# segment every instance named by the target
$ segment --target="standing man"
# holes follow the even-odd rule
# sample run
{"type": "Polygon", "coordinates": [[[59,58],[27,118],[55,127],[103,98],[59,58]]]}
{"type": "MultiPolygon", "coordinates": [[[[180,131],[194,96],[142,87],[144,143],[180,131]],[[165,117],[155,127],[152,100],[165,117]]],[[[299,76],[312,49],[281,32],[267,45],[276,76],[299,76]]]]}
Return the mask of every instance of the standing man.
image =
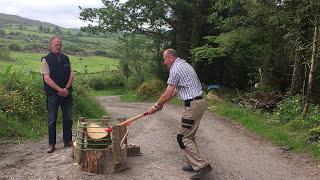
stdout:
{"type": "Polygon", "coordinates": [[[62,43],[61,37],[55,36],[50,39],[50,53],[46,56],[41,59],[41,73],[43,77],[44,87],[46,97],[48,116],[48,124],[49,144],[49,148],[46,153],[51,153],[55,150],[56,140],[56,130],[57,116],[59,105],[61,108],[63,120],[63,135],[64,147],[68,147],[72,146],[72,108],[73,100],[71,92],[72,92],[72,85],[74,77],[71,67],[69,57],[61,53],[62,43]]]}
{"type": "Polygon", "coordinates": [[[173,49],[168,49],[163,52],[164,65],[165,64],[169,70],[170,68],[169,76],[167,83],[168,85],[165,91],[158,100],[153,106],[149,108],[148,113],[152,114],[162,109],[163,105],[169,100],[177,94],[184,102],[184,107],[182,113],[181,125],[179,133],[177,135],[177,140],[180,147],[185,153],[187,161],[189,165],[182,167],[182,170],[190,172],[194,172],[190,179],[198,179],[202,178],[205,174],[209,173],[212,169],[210,165],[207,160],[203,158],[199,152],[198,148],[195,141],[195,135],[198,128],[205,109],[205,101],[202,95],[202,87],[199,79],[196,73],[190,64],[189,64],[184,60],[179,58],[176,51],[173,49]]]}

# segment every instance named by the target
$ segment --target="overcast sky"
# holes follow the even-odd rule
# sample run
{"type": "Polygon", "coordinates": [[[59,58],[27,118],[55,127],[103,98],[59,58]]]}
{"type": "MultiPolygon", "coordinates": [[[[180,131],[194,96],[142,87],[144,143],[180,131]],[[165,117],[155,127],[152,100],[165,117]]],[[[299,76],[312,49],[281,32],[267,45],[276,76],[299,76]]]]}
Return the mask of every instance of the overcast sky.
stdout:
{"type": "Polygon", "coordinates": [[[103,7],[101,0],[0,0],[0,13],[22,16],[27,18],[47,22],[67,28],[79,28],[86,25],[86,23],[80,20],[79,17],[80,10],[79,10],[78,6],[85,7],[103,7]]]}

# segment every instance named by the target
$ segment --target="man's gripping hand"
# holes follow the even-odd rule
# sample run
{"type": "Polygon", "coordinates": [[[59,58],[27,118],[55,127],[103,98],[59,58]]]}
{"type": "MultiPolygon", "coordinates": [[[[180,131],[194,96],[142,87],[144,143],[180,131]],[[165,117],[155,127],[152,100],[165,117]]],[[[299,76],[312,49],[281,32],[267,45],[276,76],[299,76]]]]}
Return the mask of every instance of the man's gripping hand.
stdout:
{"type": "Polygon", "coordinates": [[[162,110],[163,106],[162,104],[161,106],[156,103],[148,109],[148,114],[153,114],[158,111],[162,110]]]}

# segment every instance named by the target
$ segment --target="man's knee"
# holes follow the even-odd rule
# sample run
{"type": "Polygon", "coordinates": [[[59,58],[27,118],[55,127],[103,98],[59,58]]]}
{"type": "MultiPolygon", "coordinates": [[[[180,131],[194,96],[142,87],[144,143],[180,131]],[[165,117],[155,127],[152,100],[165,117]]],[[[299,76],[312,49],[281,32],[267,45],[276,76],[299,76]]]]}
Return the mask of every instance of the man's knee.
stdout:
{"type": "Polygon", "coordinates": [[[183,139],[184,135],[182,134],[178,134],[177,136],[177,140],[179,145],[181,149],[185,149],[186,147],[183,142],[183,139]]]}

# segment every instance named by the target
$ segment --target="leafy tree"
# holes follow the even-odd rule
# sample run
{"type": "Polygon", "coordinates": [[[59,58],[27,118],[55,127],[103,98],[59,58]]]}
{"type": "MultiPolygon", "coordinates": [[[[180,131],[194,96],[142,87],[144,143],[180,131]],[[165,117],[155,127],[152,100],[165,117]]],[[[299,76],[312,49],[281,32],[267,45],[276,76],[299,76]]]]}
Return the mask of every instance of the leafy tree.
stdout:
{"type": "Polygon", "coordinates": [[[144,0],[129,0],[124,3],[121,3],[117,0],[103,0],[104,6],[106,7],[98,8],[89,8],[81,9],[80,17],[82,20],[99,23],[95,25],[92,24],[82,29],[91,32],[124,32],[144,34],[159,40],[159,44],[165,42],[165,45],[169,45],[177,49],[181,58],[190,59],[190,48],[195,47],[201,43],[201,36],[210,30],[210,24],[207,23],[206,18],[209,13],[213,0],[176,0],[172,1],[162,0],[156,0],[152,1],[144,0]]]}
{"type": "Polygon", "coordinates": [[[12,51],[21,51],[21,46],[17,44],[13,43],[9,45],[9,50],[12,51]]]}
{"type": "Polygon", "coordinates": [[[11,60],[10,54],[12,53],[7,49],[8,48],[0,47],[0,60],[4,60],[7,61],[11,60]]]}
{"type": "Polygon", "coordinates": [[[146,38],[143,36],[134,36],[130,35],[132,36],[125,36],[123,39],[122,37],[119,45],[118,50],[118,51],[120,55],[121,62],[120,64],[120,68],[123,72],[127,79],[131,74],[132,73],[136,76],[138,80],[138,84],[141,85],[145,78],[144,74],[149,67],[150,69],[150,65],[149,63],[152,56],[151,50],[152,46],[151,45],[151,41],[146,38]]]}
{"type": "Polygon", "coordinates": [[[55,26],[53,31],[51,32],[58,35],[64,34],[63,33],[59,27],[57,26],[55,26]]]}
{"type": "Polygon", "coordinates": [[[0,30],[0,37],[4,37],[5,35],[5,31],[1,29],[0,30]]]}
{"type": "Polygon", "coordinates": [[[42,25],[40,25],[38,29],[40,33],[41,32],[44,32],[44,29],[42,25]]]}

